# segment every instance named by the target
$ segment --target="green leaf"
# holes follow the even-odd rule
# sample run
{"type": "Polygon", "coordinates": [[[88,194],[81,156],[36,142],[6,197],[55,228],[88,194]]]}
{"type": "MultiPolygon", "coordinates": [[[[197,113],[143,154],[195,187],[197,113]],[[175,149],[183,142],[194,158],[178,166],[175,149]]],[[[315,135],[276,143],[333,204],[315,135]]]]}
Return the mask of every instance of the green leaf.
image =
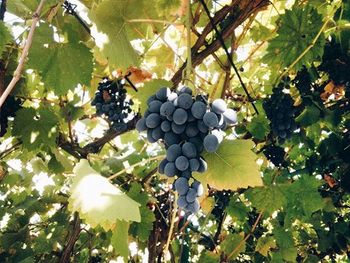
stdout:
{"type": "Polygon", "coordinates": [[[133,223],[130,228],[131,232],[134,236],[138,238],[142,241],[147,241],[150,233],[152,231],[153,227],[153,223],[156,219],[154,213],[148,208],[147,204],[149,200],[149,199],[148,195],[144,192],[142,192],[141,185],[135,183],[131,185],[131,189],[128,193],[128,195],[136,201],[140,203],[141,222],[137,223],[133,223]]]}
{"type": "Polygon", "coordinates": [[[289,209],[293,210],[298,209],[302,209],[303,213],[308,217],[314,212],[321,209],[325,206],[325,202],[323,200],[318,190],[319,186],[321,185],[321,181],[311,176],[305,175],[300,178],[288,187],[286,193],[288,197],[289,203],[289,209]]]}
{"type": "Polygon", "coordinates": [[[231,198],[229,203],[226,209],[227,214],[231,216],[234,220],[243,221],[245,220],[247,216],[248,210],[247,206],[243,204],[243,203],[236,200],[234,199],[236,198],[231,198]]]}
{"type": "Polygon", "coordinates": [[[242,240],[245,238],[241,235],[237,234],[231,234],[227,236],[226,236],[224,240],[220,245],[220,246],[225,253],[226,255],[230,255],[235,249],[237,251],[229,258],[232,260],[236,258],[240,253],[245,251],[246,247],[246,242],[242,240]]]}
{"type": "Polygon", "coordinates": [[[85,221],[93,227],[95,227],[100,224],[106,231],[114,228],[117,220],[133,221],[140,222],[141,218],[139,208],[140,204],[135,201],[122,192],[120,189],[110,183],[107,179],[103,177],[91,168],[87,160],[82,159],[75,167],[73,171],[75,175],[70,191],[71,191],[71,195],[69,199],[69,207],[70,211],[78,211],[81,218],[87,220],[85,221]]]}
{"type": "Polygon", "coordinates": [[[285,205],[287,201],[283,188],[277,185],[271,185],[267,187],[266,187],[251,189],[248,190],[245,194],[248,199],[252,202],[252,205],[261,211],[263,210],[267,212],[267,214],[271,214],[285,205]]]}
{"type": "Polygon", "coordinates": [[[268,252],[272,249],[276,248],[276,243],[273,237],[271,236],[263,236],[258,239],[257,244],[255,250],[256,251],[260,253],[262,255],[266,257],[268,256],[268,252]]]}
{"type": "Polygon", "coordinates": [[[262,140],[267,136],[270,130],[269,123],[265,116],[263,115],[256,115],[252,120],[247,126],[247,130],[251,133],[253,137],[257,139],[262,140]]]}
{"type": "Polygon", "coordinates": [[[28,68],[34,69],[40,72],[43,82],[48,86],[54,90],[57,95],[63,95],[67,93],[67,91],[74,89],[79,84],[88,85],[90,82],[93,69],[93,56],[89,48],[83,44],[78,42],[60,43],[53,42],[53,35],[52,28],[49,28],[45,23],[39,27],[38,33],[29,53],[28,68]]]}
{"type": "Polygon", "coordinates": [[[56,139],[58,134],[57,125],[58,121],[58,117],[52,112],[46,109],[42,109],[36,110],[33,108],[23,108],[17,112],[14,122],[13,127],[13,135],[18,136],[23,142],[24,147],[30,150],[35,150],[39,149],[43,146],[54,147],[56,146],[56,139]]]}
{"type": "Polygon", "coordinates": [[[135,90],[130,90],[129,94],[133,96],[134,100],[136,99],[138,101],[141,112],[142,114],[147,108],[147,100],[150,96],[155,94],[161,87],[171,87],[172,83],[168,81],[161,79],[155,79],[145,83],[143,87],[138,89],[138,92],[133,91],[135,90]]]}
{"type": "Polygon", "coordinates": [[[297,255],[297,250],[294,244],[293,238],[291,232],[281,228],[277,228],[279,229],[274,229],[273,233],[283,258],[285,260],[289,262],[295,262],[297,255]]]}
{"type": "Polygon", "coordinates": [[[2,54],[6,47],[6,44],[10,42],[12,37],[9,31],[3,21],[0,21],[0,58],[2,54]]]}
{"type": "Polygon", "coordinates": [[[129,252],[128,245],[128,237],[129,223],[125,221],[122,221],[118,220],[116,224],[116,228],[113,231],[111,239],[111,244],[114,248],[116,252],[126,260],[127,260],[129,252]]]}
{"type": "Polygon", "coordinates": [[[238,188],[242,188],[260,186],[262,185],[262,181],[256,161],[256,155],[251,150],[253,146],[253,142],[249,140],[223,140],[217,152],[213,153],[205,153],[203,156],[208,165],[208,169],[206,173],[202,174],[195,173],[195,177],[204,185],[208,184],[213,187],[220,190],[225,189],[229,189],[234,190],[238,188]]]}
{"type": "Polygon", "coordinates": [[[204,251],[204,253],[202,253],[198,262],[205,263],[215,263],[220,262],[220,260],[219,255],[218,255],[213,252],[209,251],[204,251]]]}
{"type": "MultiPolygon", "coordinates": [[[[308,5],[303,8],[295,5],[291,10],[286,10],[285,14],[281,15],[278,24],[277,36],[270,41],[267,50],[268,53],[263,57],[263,61],[275,68],[280,68],[289,67],[306,49],[312,42],[321,28],[323,24],[321,15],[317,13],[317,10],[308,5]]],[[[323,53],[323,48],[325,41],[322,33],[321,35],[313,46],[295,65],[293,69],[298,70],[304,65],[309,65],[314,61],[321,57],[323,53]]]]}
{"type": "Polygon", "coordinates": [[[296,122],[300,123],[303,127],[306,127],[311,125],[315,123],[319,120],[320,113],[321,113],[319,109],[315,106],[307,106],[299,116],[295,118],[296,122]]]}
{"type": "MultiPolygon", "coordinates": [[[[98,31],[105,34],[106,39],[102,45],[101,50],[103,54],[108,60],[111,67],[121,68],[123,71],[130,66],[135,66],[139,65],[138,56],[131,45],[127,35],[126,26],[124,19],[125,7],[134,5],[125,0],[120,1],[110,0],[104,0],[93,8],[90,12],[89,16],[97,26],[98,31]]],[[[136,10],[140,9],[136,2],[134,3],[139,8],[133,8],[136,10]]]]}

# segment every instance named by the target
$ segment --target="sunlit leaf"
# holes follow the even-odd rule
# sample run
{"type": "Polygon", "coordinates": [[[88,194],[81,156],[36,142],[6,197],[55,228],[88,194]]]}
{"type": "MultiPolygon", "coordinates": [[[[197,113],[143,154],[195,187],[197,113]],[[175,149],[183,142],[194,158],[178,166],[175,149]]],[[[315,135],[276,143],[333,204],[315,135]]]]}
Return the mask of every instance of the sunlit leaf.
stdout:
{"type": "Polygon", "coordinates": [[[75,176],[71,187],[71,195],[69,199],[69,209],[72,211],[78,211],[81,218],[85,219],[87,223],[94,227],[100,225],[106,230],[115,228],[116,220],[133,221],[140,222],[139,204],[125,194],[118,188],[110,183],[107,179],[103,177],[91,168],[87,160],[83,159],[74,167],[74,172],[75,176]]]}

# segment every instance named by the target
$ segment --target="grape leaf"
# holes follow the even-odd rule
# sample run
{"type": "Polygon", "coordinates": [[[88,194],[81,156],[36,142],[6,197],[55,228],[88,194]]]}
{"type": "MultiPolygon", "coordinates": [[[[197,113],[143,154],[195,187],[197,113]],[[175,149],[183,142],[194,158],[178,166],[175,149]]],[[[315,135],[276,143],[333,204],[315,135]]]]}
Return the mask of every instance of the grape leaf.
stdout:
{"type": "Polygon", "coordinates": [[[5,45],[10,42],[11,38],[11,35],[9,31],[4,23],[5,22],[0,21],[0,57],[1,55],[5,49],[5,45]]]}
{"type": "Polygon", "coordinates": [[[56,147],[56,139],[58,134],[57,125],[58,121],[58,117],[52,112],[48,110],[44,109],[35,110],[34,108],[23,108],[17,112],[14,122],[13,127],[13,135],[18,136],[23,142],[24,147],[30,150],[36,150],[43,146],[56,147]]]}
{"type": "Polygon", "coordinates": [[[41,73],[42,80],[45,84],[53,89],[57,95],[62,95],[66,94],[68,90],[74,89],[79,84],[88,85],[91,79],[93,68],[92,54],[89,49],[82,43],[72,41],[68,43],[57,43],[53,41],[53,34],[52,29],[47,24],[43,24],[38,29],[37,35],[34,39],[29,55],[28,68],[34,69],[41,73]]]}
{"type": "Polygon", "coordinates": [[[247,206],[242,203],[243,202],[238,202],[235,198],[231,198],[229,204],[226,208],[226,210],[227,214],[231,216],[234,220],[243,221],[245,220],[247,216],[248,210],[247,206]]]}
{"type": "Polygon", "coordinates": [[[128,197],[129,196],[141,204],[140,210],[141,216],[141,222],[137,223],[133,223],[130,228],[131,233],[136,237],[143,241],[147,241],[150,233],[153,228],[153,223],[155,220],[155,216],[154,214],[147,206],[149,199],[148,195],[144,192],[142,192],[140,184],[133,183],[130,190],[128,193],[128,197]]]}
{"type": "Polygon", "coordinates": [[[253,142],[249,140],[224,140],[220,146],[216,153],[206,153],[203,155],[208,165],[208,169],[206,173],[202,174],[196,173],[195,176],[204,185],[208,184],[213,187],[220,190],[225,189],[229,189],[234,190],[238,188],[245,188],[249,186],[253,187],[262,185],[262,181],[256,161],[256,155],[251,150],[253,146],[253,142]]]}
{"type": "Polygon", "coordinates": [[[252,135],[254,137],[257,139],[262,140],[267,136],[270,130],[268,121],[265,116],[261,115],[257,115],[257,116],[253,118],[251,122],[247,125],[247,129],[252,135]]]}
{"type": "Polygon", "coordinates": [[[204,251],[206,252],[202,253],[200,258],[198,262],[205,263],[215,263],[220,262],[220,260],[219,255],[218,255],[213,252],[209,251],[204,251]]]}
{"type": "Polygon", "coordinates": [[[321,112],[320,111],[316,106],[307,106],[304,110],[299,116],[295,118],[295,121],[299,123],[304,127],[310,126],[311,125],[317,122],[319,118],[321,112]]]}
{"type": "Polygon", "coordinates": [[[78,211],[81,218],[87,220],[85,221],[93,227],[95,227],[100,224],[106,231],[114,228],[117,220],[134,221],[139,222],[141,221],[139,208],[140,204],[135,201],[122,192],[120,189],[110,183],[107,179],[103,177],[90,167],[88,161],[83,159],[75,167],[73,171],[75,175],[70,191],[71,191],[71,195],[69,199],[69,207],[70,211],[78,211]]]}
{"type": "Polygon", "coordinates": [[[113,231],[111,239],[111,244],[114,248],[117,253],[125,259],[127,259],[129,251],[128,246],[128,237],[129,223],[125,221],[118,220],[115,228],[113,231]]]}
{"type": "Polygon", "coordinates": [[[273,237],[271,236],[263,236],[258,239],[257,244],[255,250],[256,251],[260,253],[262,255],[266,257],[268,256],[268,252],[272,249],[276,248],[276,243],[273,237]]]}
{"type": "MultiPolygon", "coordinates": [[[[323,24],[321,15],[317,13],[317,10],[308,5],[303,8],[295,5],[291,10],[286,10],[285,14],[281,15],[278,24],[277,36],[270,41],[267,50],[267,54],[263,57],[263,61],[273,67],[281,68],[290,66],[304,51],[312,42],[321,28],[323,24]]],[[[298,61],[294,67],[295,70],[299,70],[304,65],[308,65],[322,56],[323,52],[323,48],[325,41],[322,34],[311,49],[298,61]]]]}
{"type": "Polygon", "coordinates": [[[266,187],[251,189],[248,190],[245,194],[247,198],[251,201],[253,206],[257,208],[258,210],[262,211],[262,210],[266,211],[269,215],[271,214],[278,209],[279,209],[285,205],[287,201],[283,188],[280,186],[275,185],[271,185],[267,187],[266,187]]]}
{"type": "Polygon", "coordinates": [[[135,90],[130,90],[129,94],[130,94],[136,99],[137,99],[140,104],[140,108],[142,115],[147,108],[147,100],[150,96],[155,94],[161,87],[170,87],[172,86],[171,82],[161,79],[155,79],[145,83],[144,87],[138,89],[138,92],[133,91],[135,90]]]}
{"type": "MultiPolygon", "coordinates": [[[[131,45],[126,31],[124,17],[126,6],[131,4],[126,1],[104,0],[90,11],[89,15],[95,24],[99,32],[105,34],[106,40],[100,44],[103,55],[108,59],[110,67],[115,67],[124,70],[131,66],[139,66],[138,56],[131,45]]],[[[135,8],[133,9],[137,10],[140,8],[135,8]]]]}
{"type": "Polygon", "coordinates": [[[292,262],[295,262],[295,260],[297,256],[297,250],[294,244],[293,238],[291,232],[286,230],[283,228],[276,228],[278,229],[274,229],[273,233],[279,248],[282,256],[284,260],[292,262]]]}
{"type": "Polygon", "coordinates": [[[220,246],[225,253],[225,254],[230,255],[230,254],[233,250],[237,250],[236,251],[231,257],[231,259],[235,259],[239,254],[240,253],[245,251],[246,247],[246,242],[242,239],[245,238],[241,235],[237,234],[231,234],[229,235],[228,235],[220,245],[220,246]]]}

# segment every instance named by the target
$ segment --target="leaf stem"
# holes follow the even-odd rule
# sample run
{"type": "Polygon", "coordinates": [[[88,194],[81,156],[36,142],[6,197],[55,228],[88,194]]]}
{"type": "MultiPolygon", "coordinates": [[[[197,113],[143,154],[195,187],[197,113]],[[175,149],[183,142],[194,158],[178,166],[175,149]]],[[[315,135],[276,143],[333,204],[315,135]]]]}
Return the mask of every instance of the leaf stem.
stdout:
{"type": "Polygon", "coordinates": [[[167,240],[164,251],[165,258],[168,252],[170,243],[172,238],[174,227],[176,217],[177,213],[177,202],[178,194],[175,190],[174,194],[173,209],[173,211],[171,219],[170,228],[168,234],[167,240]]]}
{"type": "Polygon", "coordinates": [[[154,161],[155,160],[159,160],[164,158],[164,155],[160,155],[147,159],[148,160],[143,160],[132,165],[127,168],[121,170],[115,174],[114,174],[109,177],[108,176],[108,180],[111,180],[126,172],[127,170],[132,169],[139,166],[143,165],[146,162],[154,161]]]}
{"type": "Polygon", "coordinates": [[[11,81],[8,85],[6,89],[0,98],[0,109],[3,104],[8,96],[14,88],[16,84],[19,80],[24,67],[25,61],[28,55],[33,39],[34,33],[36,28],[36,24],[37,24],[40,18],[40,14],[42,10],[45,0],[41,0],[34,14],[33,15],[33,19],[31,27],[28,36],[17,67],[14,73],[13,77],[11,81]]]}

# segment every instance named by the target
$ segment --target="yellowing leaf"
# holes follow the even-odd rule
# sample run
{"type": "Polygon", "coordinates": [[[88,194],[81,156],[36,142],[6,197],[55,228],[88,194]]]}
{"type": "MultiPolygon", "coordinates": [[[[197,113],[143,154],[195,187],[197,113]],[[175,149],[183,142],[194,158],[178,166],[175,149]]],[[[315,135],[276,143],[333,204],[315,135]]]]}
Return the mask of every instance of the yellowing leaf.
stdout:
{"type": "Polygon", "coordinates": [[[257,244],[255,250],[256,251],[260,253],[262,255],[266,257],[268,256],[268,253],[271,249],[276,248],[276,243],[273,237],[271,236],[263,236],[258,239],[257,244]]]}
{"type": "Polygon", "coordinates": [[[202,182],[203,185],[209,184],[211,186],[219,190],[226,189],[234,190],[238,188],[244,188],[249,187],[262,186],[263,184],[256,161],[256,155],[251,150],[253,146],[253,142],[249,140],[224,140],[221,144],[217,152],[204,154],[204,158],[208,164],[208,171],[204,174],[195,173],[195,177],[202,182]]]}
{"type": "Polygon", "coordinates": [[[133,221],[140,222],[141,218],[140,217],[139,204],[125,194],[118,188],[112,184],[104,177],[91,168],[87,160],[81,160],[75,167],[73,171],[75,175],[71,189],[71,195],[69,199],[69,209],[72,211],[79,211],[80,217],[93,227],[100,225],[106,230],[114,228],[117,220],[133,221]]]}

